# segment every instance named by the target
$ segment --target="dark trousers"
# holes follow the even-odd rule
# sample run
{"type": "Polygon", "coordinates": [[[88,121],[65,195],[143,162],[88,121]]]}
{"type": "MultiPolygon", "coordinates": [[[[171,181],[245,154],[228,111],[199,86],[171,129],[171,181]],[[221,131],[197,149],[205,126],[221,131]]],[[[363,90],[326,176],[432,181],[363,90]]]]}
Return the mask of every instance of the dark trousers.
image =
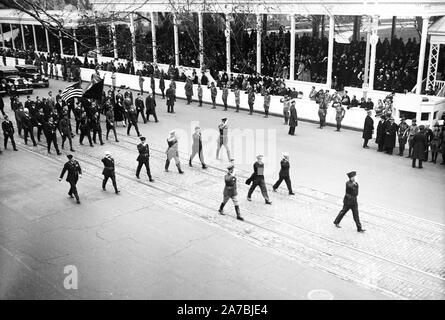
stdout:
{"type": "Polygon", "coordinates": [[[138,127],[137,122],[133,121],[129,121],[127,129],[127,135],[131,134],[130,133],[130,130],[132,126],[134,126],[138,136],[140,136],[140,133],[138,127]]]}
{"type": "Polygon", "coordinates": [[[364,142],[363,143],[363,147],[367,147],[368,145],[368,143],[369,139],[367,138],[363,138],[364,142]]]}
{"type": "Polygon", "coordinates": [[[60,152],[57,143],[57,138],[56,133],[52,133],[54,134],[49,134],[46,136],[47,144],[47,150],[50,154],[51,144],[53,144],[54,148],[59,155],[60,152]]]}
{"type": "Polygon", "coordinates": [[[104,144],[103,142],[102,135],[102,131],[100,127],[96,128],[98,129],[93,129],[93,139],[92,139],[95,144],[96,142],[96,136],[98,136],[100,144],[102,145],[104,144]]]}
{"type": "Polygon", "coordinates": [[[224,110],[227,110],[228,105],[227,104],[227,99],[225,99],[224,101],[223,99],[224,110]]]}
{"type": "Polygon", "coordinates": [[[172,102],[171,104],[167,104],[167,112],[170,113],[174,113],[174,105],[172,102]]]}
{"type": "Polygon", "coordinates": [[[381,138],[382,141],[378,143],[378,151],[382,151],[384,150],[384,138],[381,138]]]}
{"type": "Polygon", "coordinates": [[[279,178],[273,186],[273,189],[278,189],[278,188],[282,182],[284,180],[287,186],[289,193],[290,193],[294,192],[292,190],[291,181],[289,176],[279,176],[279,178]]]}
{"type": "Polygon", "coordinates": [[[162,99],[165,99],[165,89],[162,88],[160,89],[162,94],[162,99]]]}
{"type": "Polygon", "coordinates": [[[33,129],[32,127],[30,128],[23,128],[24,132],[24,140],[26,145],[28,141],[28,134],[30,137],[32,142],[35,147],[37,145],[34,136],[33,129]]]}
{"type": "Polygon", "coordinates": [[[291,126],[290,125],[288,134],[290,135],[294,135],[295,133],[295,128],[297,127],[291,126]]]}
{"type": "Polygon", "coordinates": [[[76,134],[78,134],[80,125],[80,120],[75,120],[76,124],[76,132],[75,130],[76,134]]]}
{"type": "Polygon", "coordinates": [[[265,110],[265,116],[268,117],[269,113],[269,108],[267,107],[263,109],[265,110]]]}
{"type": "Polygon", "coordinates": [[[79,198],[76,185],[77,183],[77,181],[69,181],[70,187],[70,189],[68,193],[70,196],[73,195],[75,196],[76,200],[79,200],[79,198]]]}
{"type": "Polygon", "coordinates": [[[253,114],[253,109],[254,103],[249,103],[249,114],[253,114]]]}
{"type": "Polygon", "coordinates": [[[64,149],[64,145],[66,140],[68,139],[69,144],[70,146],[70,150],[72,150],[73,149],[72,144],[72,139],[71,134],[63,134],[62,137],[62,142],[61,146],[63,150],[64,149]]]}
{"type": "Polygon", "coordinates": [[[391,156],[393,153],[393,149],[395,148],[391,147],[386,147],[385,149],[386,153],[390,154],[391,156]]]}
{"type": "Polygon", "coordinates": [[[239,112],[239,102],[236,102],[236,112],[239,112]]]}
{"type": "Polygon", "coordinates": [[[192,101],[192,96],[188,95],[186,96],[187,100],[187,104],[190,104],[192,101]]]}
{"type": "Polygon", "coordinates": [[[136,172],[136,175],[138,178],[143,165],[145,165],[146,171],[149,178],[150,179],[152,179],[150,168],[149,161],[149,159],[145,160],[147,161],[138,161],[138,164],[136,172]]]}
{"type": "MultiPolygon", "coordinates": [[[[416,167],[416,159],[412,159],[412,167],[416,167]]],[[[419,168],[422,168],[422,161],[423,163],[422,159],[418,159],[419,164],[419,168]]]]}
{"type": "Polygon", "coordinates": [[[257,178],[253,180],[252,184],[248,192],[248,198],[251,198],[251,195],[258,185],[259,186],[263,197],[264,197],[265,200],[269,200],[269,199],[268,195],[264,178],[258,178],[257,176],[257,178]]]}
{"type": "Polygon", "coordinates": [[[412,151],[413,147],[412,140],[411,138],[408,143],[409,145],[409,155],[408,155],[410,158],[412,151]]]}
{"type": "Polygon", "coordinates": [[[4,133],[4,149],[8,148],[7,147],[7,143],[9,138],[10,140],[14,150],[16,150],[16,146],[13,134],[9,135],[10,134],[5,135],[4,133]]]}
{"type": "Polygon", "coordinates": [[[90,146],[93,146],[90,130],[82,130],[81,128],[79,143],[82,144],[83,142],[84,137],[86,136],[88,139],[90,146]]]}
{"type": "Polygon", "coordinates": [[[284,124],[287,125],[288,125],[289,117],[289,112],[283,112],[284,118],[284,122],[285,120],[284,124]]]}
{"type": "Polygon", "coordinates": [[[117,136],[116,130],[114,125],[112,126],[107,126],[106,138],[108,141],[108,138],[110,130],[112,130],[113,131],[116,142],[118,141],[117,136]]]}
{"type": "Polygon", "coordinates": [[[403,156],[405,148],[406,142],[406,140],[404,139],[399,139],[399,155],[402,156],[403,156]]]}
{"type": "Polygon", "coordinates": [[[341,127],[342,120],[340,119],[336,119],[336,122],[337,130],[340,131],[341,127]]]}
{"type": "Polygon", "coordinates": [[[343,208],[341,210],[336,218],[334,222],[335,224],[339,224],[346,213],[351,209],[353,214],[353,218],[356,224],[357,230],[362,230],[362,228],[359,217],[358,205],[356,204],[344,204],[343,208]]]}
{"type": "Polygon", "coordinates": [[[43,132],[43,126],[38,126],[37,129],[37,139],[39,143],[41,140],[41,136],[43,132]]]}
{"type": "Polygon", "coordinates": [[[116,193],[118,191],[117,186],[115,174],[105,174],[104,177],[102,184],[102,188],[105,189],[108,179],[111,179],[112,181],[113,186],[116,193]]]}
{"type": "Polygon", "coordinates": [[[155,122],[158,122],[158,117],[157,119],[156,111],[151,111],[153,112],[147,113],[147,117],[146,118],[148,122],[149,120],[150,115],[154,115],[153,116],[155,120],[155,122]]]}
{"type": "Polygon", "coordinates": [[[202,106],[202,96],[198,96],[199,106],[202,106]]]}
{"type": "Polygon", "coordinates": [[[143,122],[146,123],[147,121],[147,120],[144,114],[143,110],[138,110],[137,113],[137,117],[139,120],[139,114],[143,115],[142,116],[143,122]]]}

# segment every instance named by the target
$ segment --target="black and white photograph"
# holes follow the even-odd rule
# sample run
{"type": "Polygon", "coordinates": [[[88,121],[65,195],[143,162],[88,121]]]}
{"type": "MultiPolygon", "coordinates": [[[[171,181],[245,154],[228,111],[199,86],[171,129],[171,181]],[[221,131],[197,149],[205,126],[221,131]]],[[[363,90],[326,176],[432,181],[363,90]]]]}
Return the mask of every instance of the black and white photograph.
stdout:
{"type": "Polygon", "coordinates": [[[445,2],[441,0],[382,0],[376,1],[328,0],[0,0],[0,300],[110,300],[177,301],[168,311],[181,320],[183,316],[264,319],[274,316],[273,301],[344,300],[445,300],[445,2]]]}

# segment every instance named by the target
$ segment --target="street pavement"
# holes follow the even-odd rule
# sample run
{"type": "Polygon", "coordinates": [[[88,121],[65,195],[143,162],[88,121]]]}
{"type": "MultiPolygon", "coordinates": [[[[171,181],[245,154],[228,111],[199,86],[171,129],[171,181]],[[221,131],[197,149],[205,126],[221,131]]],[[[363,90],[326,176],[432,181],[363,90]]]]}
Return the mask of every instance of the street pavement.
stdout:
{"type": "MultiPolygon", "coordinates": [[[[311,290],[324,289],[335,299],[378,299],[383,298],[444,299],[443,208],[444,167],[427,163],[424,170],[411,169],[409,159],[386,155],[361,148],[361,133],[354,131],[335,132],[329,127],[319,131],[314,124],[300,122],[295,138],[288,136],[280,118],[227,111],[185,105],[184,101],[178,101],[175,114],[166,114],[164,101],[157,97],[159,123],[139,124],[151,147],[151,166],[155,181],[152,185],[142,173],[140,181],[134,178],[137,136],[127,137],[124,128],[119,128],[119,142],[93,148],[75,143],[76,155],[87,175],[79,184],[82,205],[76,205],[66,197],[67,185],[56,180],[66,157],[48,156],[44,147],[26,147],[18,137],[20,152],[4,152],[0,169],[1,181],[10,181],[1,185],[2,264],[6,265],[0,293],[4,298],[162,298],[306,299],[311,290]],[[202,172],[195,158],[193,169],[187,166],[189,147],[182,138],[181,161],[186,173],[180,176],[173,165],[168,173],[163,172],[167,133],[172,129],[189,133],[196,120],[204,130],[216,127],[221,117],[228,117],[230,128],[251,130],[257,140],[257,129],[267,129],[273,139],[258,139],[252,154],[235,155],[242,215],[247,219],[243,224],[235,219],[232,203],[225,206],[226,216],[219,216],[216,211],[221,200],[224,171],[227,161],[223,149],[221,161],[208,156],[209,169],[202,172]],[[344,218],[342,229],[336,229],[332,222],[341,207],[346,172],[356,170],[360,178],[359,204],[362,222],[368,232],[361,234],[356,233],[350,213],[344,218]],[[262,148],[266,156],[266,165],[273,168],[265,175],[273,206],[265,206],[257,190],[251,203],[246,201],[247,186],[243,182],[250,174],[255,152],[262,148]],[[101,159],[105,150],[111,151],[117,162],[118,183],[123,193],[118,196],[100,189],[101,159]],[[292,177],[296,196],[289,197],[283,185],[278,193],[272,193],[271,186],[278,172],[279,154],[284,151],[290,152],[292,177]],[[79,288],[74,292],[63,289],[63,265],[75,265],[81,274],[79,288]]],[[[67,84],[54,81],[53,92],[67,84]]],[[[204,148],[211,149],[215,142],[205,142],[204,148]]],[[[35,94],[43,95],[47,90],[38,89],[35,94]]]]}

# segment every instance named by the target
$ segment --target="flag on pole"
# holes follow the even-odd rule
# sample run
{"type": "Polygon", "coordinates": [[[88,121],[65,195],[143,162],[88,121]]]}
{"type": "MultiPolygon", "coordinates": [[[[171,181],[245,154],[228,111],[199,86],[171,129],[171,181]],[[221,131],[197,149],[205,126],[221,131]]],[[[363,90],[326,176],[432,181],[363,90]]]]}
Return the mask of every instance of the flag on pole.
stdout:
{"type": "Polygon", "coordinates": [[[95,82],[91,82],[87,89],[85,91],[83,95],[83,98],[97,99],[101,99],[102,98],[102,94],[104,83],[104,79],[100,79],[99,81],[95,82]]]}
{"type": "Polygon", "coordinates": [[[81,88],[80,87],[80,81],[68,86],[62,91],[61,96],[63,101],[67,102],[69,99],[74,98],[81,98],[83,94],[83,92],[81,88]]]}

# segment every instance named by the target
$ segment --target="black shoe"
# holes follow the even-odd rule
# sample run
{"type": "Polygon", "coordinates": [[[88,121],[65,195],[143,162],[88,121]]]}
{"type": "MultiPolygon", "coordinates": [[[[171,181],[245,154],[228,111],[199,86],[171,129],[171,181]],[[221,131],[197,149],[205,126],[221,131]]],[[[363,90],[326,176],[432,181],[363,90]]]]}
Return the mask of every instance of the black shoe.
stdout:
{"type": "Polygon", "coordinates": [[[206,165],[202,165],[202,169],[207,169],[207,166],[206,165]]]}
{"type": "Polygon", "coordinates": [[[154,182],[154,179],[150,178],[149,179],[150,182],[154,182]]]}
{"type": "Polygon", "coordinates": [[[237,216],[237,220],[244,221],[244,220],[241,216],[237,216]]]}
{"type": "Polygon", "coordinates": [[[75,152],[75,150],[71,148],[70,150],[71,152],[75,152]]]}
{"type": "Polygon", "coordinates": [[[106,191],[106,188],[102,188],[103,191],[106,191]]]}
{"type": "Polygon", "coordinates": [[[362,148],[369,149],[369,146],[365,146],[362,148]]]}
{"type": "Polygon", "coordinates": [[[137,179],[141,179],[140,178],[137,174],[136,177],[137,179]]]}
{"type": "Polygon", "coordinates": [[[249,201],[252,201],[251,198],[247,197],[248,202],[249,201]]]}
{"type": "Polygon", "coordinates": [[[18,149],[13,149],[14,151],[18,151],[18,149]]]}
{"type": "Polygon", "coordinates": [[[115,190],[115,193],[118,194],[120,193],[120,190],[115,190]]]}
{"type": "Polygon", "coordinates": [[[422,169],[423,169],[423,166],[420,166],[417,168],[422,169]]]}
{"type": "Polygon", "coordinates": [[[118,142],[120,141],[116,139],[115,141],[118,142]]]}
{"type": "Polygon", "coordinates": [[[223,210],[219,209],[218,211],[220,215],[224,215],[223,210]]]}
{"type": "Polygon", "coordinates": [[[57,152],[57,155],[61,155],[62,153],[61,152],[57,152]]]}
{"type": "Polygon", "coordinates": [[[270,205],[273,203],[271,201],[267,200],[265,200],[265,203],[270,205]]]}
{"type": "Polygon", "coordinates": [[[184,171],[179,171],[179,174],[184,174],[184,171]]]}
{"type": "Polygon", "coordinates": [[[277,189],[275,188],[273,188],[273,192],[277,192],[277,189]]]}
{"type": "Polygon", "coordinates": [[[78,204],[80,204],[81,203],[79,199],[75,202],[78,204]]]}
{"type": "Polygon", "coordinates": [[[75,197],[71,194],[69,193],[67,194],[71,197],[69,198],[73,198],[75,197]]]}
{"type": "Polygon", "coordinates": [[[289,192],[289,195],[295,195],[295,193],[293,192],[289,192]]]}
{"type": "Polygon", "coordinates": [[[359,229],[359,230],[356,231],[358,232],[363,233],[367,230],[363,229],[359,229]]]}
{"type": "Polygon", "coordinates": [[[341,226],[337,223],[334,222],[334,223],[337,228],[341,228],[341,226]]]}

